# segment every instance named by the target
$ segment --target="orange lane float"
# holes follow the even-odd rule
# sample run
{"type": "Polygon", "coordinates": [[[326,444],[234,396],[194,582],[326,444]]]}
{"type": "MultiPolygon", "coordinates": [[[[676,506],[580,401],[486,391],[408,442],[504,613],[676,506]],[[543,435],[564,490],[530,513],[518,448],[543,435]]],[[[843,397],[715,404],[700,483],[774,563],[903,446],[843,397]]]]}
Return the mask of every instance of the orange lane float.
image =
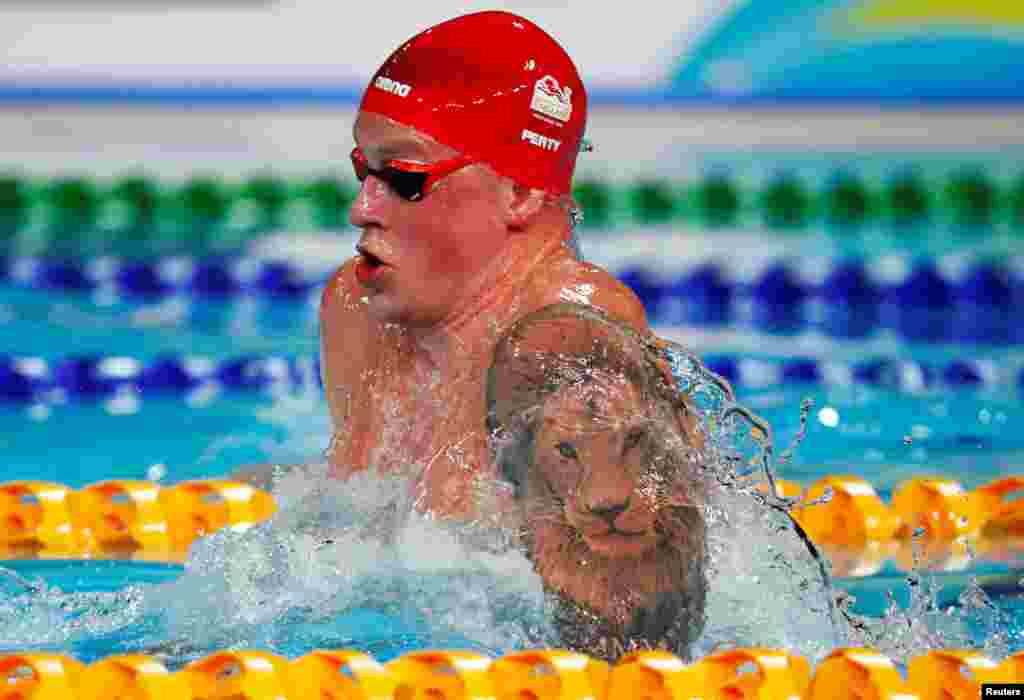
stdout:
{"type": "Polygon", "coordinates": [[[805,697],[806,700],[921,700],[911,690],[891,659],[873,650],[865,648],[843,648],[832,651],[817,667],[805,697]]]}
{"type": "Polygon", "coordinates": [[[939,477],[918,477],[896,485],[891,504],[884,503],[871,484],[857,476],[833,475],[822,478],[805,488],[794,482],[776,480],[776,494],[796,501],[791,513],[811,539],[830,557],[836,575],[853,577],[873,575],[890,559],[904,570],[917,569],[959,571],[968,567],[974,555],[1015,564],[1024,563],[1024,502],[1012,499],[1024,492],[1024,477],[1004,477],[969,492],[956,480],[939,477]]]}
{"type": "Polygon", "coordinates": [[[243,529],[268,519],[274,514],[276,507],[271,495],[244,483],[226,480],[207,479],[183,482],[162,491],[161,501],[170,523],[172,536],[177,546],[186,548],[195,539],[227,527],[243,529]]]}
{"type": "MultiPolygon", "coordinates": [[[[832,560],[837,576],[868,576],[891,560],[901,568],[955,571],[968,567],[973,553],[998,561],[1024,563],[1024,502],[1014,498],[1024,492],[1024,477],[1004,477],[969,492],[954,480],[938,477],[919,477],[897,485],[890,505],[884,502],[870,483],[853,475],[829,475],[805,487],[787,480],[775,480],[776,494],[795,502],[791,511],[795,520],[832,560]]],[[[50,482],[18,481],[0,485],[0,559],[61,558],[127,558],[161,561],[183,561],[194,540],[224,528],[245,529],[271,518],[276,508],[272,495],[241,482],[206,478],[163,487],[147,481],[113,480],[92,484],[78,490],[50,482]]]]}
{"type": "Polygon", "coordinates": [[[79,675],[78,686],[75,697],[84,700],[106,700],[110,698],[130,698],[134,700],[171,700],[175,698],[189,697],[189,689],[184,675],[171,673],[162,663],[148,656],[140,654],[125,654],[108,657],[90,665],[79,675]]]}
{"type": "Polygon", "coordinates": [[[801,700],[810,682],[810,666],[804,658],[784,651],[761,648],[727,650],[710,655],[695,664],[699,677],[699,691],[704,697],[725,699],[734,698],[748,698],[752,700],[801,700]]]}
{"type": "Polygon", "coordinates": [[[318,698],[322,700],[374,700],[393,697],[398,683],[394,676],[381,664],[364,652],[316,650],[292,663],[291,671],[292,687],[299,698],[318,698]]]}
{"type": "Polygon", "coordinates": [[[981,688],[982,683],[995,683],[1004,682],[1008,676],[1009,671],[1008,667],[996,663],[987,657],[977,652],[960,650],[938,650],[911,659],[907,669],[908,683],[921,700],[974,700],[982,697],[981,688]]]}
{"type": "Polygon", "coordinates": [[[0,484],[0,552],[9,552],[29,558],[44,549],[59,554],[74,554],[84,549],[84,535],[73,526],[73,504],[74,492],[66,486],[50,482],[32,481],[17,481],[0,484]]]}
{"type": "Polygon", "coordinates": [[[602,697],[608,684],[610,668],[607,663],[575,652],[555,650],[538,650],[510,653],[495,661],[490,668],[492,682],[500,700],[518,700],[522,698],[536,698],[540,700],[579,700],[602,697]]]}
{"type": "Polygon", "coordinates": [[[220,479],[197,480],[166,487],[147,481],[122,479],[98,482],[76,490],[61,484],[31,481],[0,483],[0,559],[63,558],[120,559],[125,558],[164,561],[182,561],[191,545],[198,538],[224,528],[244,529],[269,519],[276,509],[273,498],[267,493],[240,482],[220,479]]]}
{"type": "Polygon", "coordinates": [[[80,698],[80,679],[86,668],[84,664],[73,658],[64,655],[47,653],[26,653],[18,654],[0,655],[0,700],[71,700],[80,698]]]}
{"type": "Polygon", "coordinates": [[[111,480],[90,485],[78,491],[75,498],[77,527],[85,536],[88,543],[88,552],[100,557],[117,555],[122,552],[129,556],[140,550],[158,555],[171,556],[172,552],[171,541],[166,514],[160,500],[160,486],[152,482],[132,480],[111,480]]]}
{"type": "MultiPolygon", "coordinates": [[[[970,498],[959,482],[948,478],[928,477],[912,479],[898,486],[893,494],[892,509],[902,520],[904,537],[919,528],[926,539],[949,541],[978,530],[981,521],[972,518],[970,498]]],[[[986,513],[978,513],[977,516],[984,517],[986,513]]]]}
{"type": "Polygon", "coordinates": [[[980,487],[971,493],[969,497],[971,517],[979,525],[981,537],[989,539],[1024,539],[1024,500],[1008,500],[1008,497],[1024,495],[1024,477],[1009,476],[980,487]]]}
{"type": "Polygon", "coordinates": [[[365,653],[349,650],[316,650],[295,660],[259,650],[217,651],[172,673],[159,661],[141,654],[114,655],[86,665],[68,656],[46,653],[0,654],[0,700],[95,700],[118,697],[138,700],[391,700],[788,700],[962,700],[979,698],[982,683],[1024,681],[1024,653],[1013,654],[1000,664],[980,653],[967,650],[934,650],[910,658],[905,675],[887,656],[868,648],[836,648],[813,669],[805,658],[776,649],[740,648],[715,653],[690,663],[661,650],[630,653],[612,666],[579,653],[557,650],[517,651],[496,659],[469,652],[436,650],[410,652],[383,665],[365,653]]]}
{"type": "Polygon", "coordinates": [[[793,516],[816,542],[859,547],[870,541],[878,541],[892,539],[903,525],[902,519],[883,503],[873,488],[867,481],[855,476],[828,476],[814,483],[804,492],[801,502],[809,504],[795,507],[793,516]]]}
{"type": "Polygon", "coordinates": [[[218,652],[189,664],[180,672],[186,679],[190,700],[273,700],[298,697],[290,677],[291,664],[283,657],[268,652],[240,650],[218,652]]]}

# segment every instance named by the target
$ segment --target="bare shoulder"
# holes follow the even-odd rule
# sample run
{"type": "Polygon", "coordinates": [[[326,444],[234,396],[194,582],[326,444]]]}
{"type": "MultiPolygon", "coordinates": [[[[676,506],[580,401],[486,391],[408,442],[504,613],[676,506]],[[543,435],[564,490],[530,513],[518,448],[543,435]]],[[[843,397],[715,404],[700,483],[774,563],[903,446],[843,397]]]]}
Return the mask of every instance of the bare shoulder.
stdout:
{"type": "Polygon", "coordinates": [[[589,304],[626,323],[641,332],[648,330],[648,322],[643,304],[632,290],[603,268],[587,262],[567,258],[558,265],[546,282],[543,291],[542,305],[569,301],[589,304]]]}
{"type": "Polygon", "coordinates": [[[341,266],[328,282],[322,294],[320,310],[320,339],[321,373],[326,396],[336,423],[347,412],[346,405],[352,389],[360,380],[360,376],[369,366],[377,325],[373,322],[361,300],[362,293],[354,275],[355,258],[341,266]]]}
{"type": "Polygon", "coordinates": [[[349,345],[355,345],[361,341],[366,340],[373,334],[379,332],[379,326],[372,321],[363,298],[365,293],[356,279],[354,269],[358,258],[352,258],[344,263],[331,277],[322,292],[320,308],[321,339],[334,346],[336,341],[349,345]]]}
{"type": "Polygon", "coordinates": [[[340,314],[356,314],[360,311],[358,302],[359,292],[354,270],[358,258],[351,258],[335,271],[322,292],[320,309],[321,321],[330,321],[340,314]]]}

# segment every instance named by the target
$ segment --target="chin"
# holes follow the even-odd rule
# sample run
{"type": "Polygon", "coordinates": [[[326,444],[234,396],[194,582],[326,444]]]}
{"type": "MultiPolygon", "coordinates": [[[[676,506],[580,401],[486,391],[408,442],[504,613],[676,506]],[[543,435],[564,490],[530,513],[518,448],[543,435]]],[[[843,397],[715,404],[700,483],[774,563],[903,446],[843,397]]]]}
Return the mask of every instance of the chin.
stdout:
{"type": "Polygon", "coordinates": [[[642,553],[633,548],[620,553],[605,550],[598,554],[588,545],[582,534],[563,517],[555,517],[550,509],[546,515],[527,515],[528,551],[555,607],[555,619],[564,645],[575,650],[612,661],[631,651],[645,649],[665,649],[686,659],[689,646],[704,627],[706,544],[704,522],[697,509],[692,508],[668,508],[659,515],[656,528],[658,535],[642,553]]]}
{"type": "Polygon", "coordinates": [[[406,324],[406,320],[412,313],[401,304],[391,295],[385,292],[366,290],[367,310],[370,316],[381,323],[406,324]]]}
{"type": "Polygon", "coordinates": [[[408,304],[402,303],[385,293],[376,292],[369,294],[368,312],[371,317],[383,324],[391,324],[413,328],[420,327],[429,327],[437,323],[443,316],[439,313],[431,309],[426,309],[408,304]]]}

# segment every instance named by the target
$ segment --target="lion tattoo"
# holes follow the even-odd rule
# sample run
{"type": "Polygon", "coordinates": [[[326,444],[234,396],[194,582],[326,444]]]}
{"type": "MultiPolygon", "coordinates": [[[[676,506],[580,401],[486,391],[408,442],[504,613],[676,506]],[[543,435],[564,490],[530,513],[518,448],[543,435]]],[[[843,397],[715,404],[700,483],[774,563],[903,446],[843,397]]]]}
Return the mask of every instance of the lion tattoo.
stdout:
{"type": "Polygon", "coordinates": [[[696,418],[676,388],[654,345],[590,307],[562,304],[532,314],[512,328],[499,345],[488,383],[489,426],[494,457],[505,478],[516,486],[522,541],[555,604],[555,619],[564,645],[610,660],[637,648],[663,648],[685,657],[704,620],[706,537],[701,480],[701,441],[696,418]]]}

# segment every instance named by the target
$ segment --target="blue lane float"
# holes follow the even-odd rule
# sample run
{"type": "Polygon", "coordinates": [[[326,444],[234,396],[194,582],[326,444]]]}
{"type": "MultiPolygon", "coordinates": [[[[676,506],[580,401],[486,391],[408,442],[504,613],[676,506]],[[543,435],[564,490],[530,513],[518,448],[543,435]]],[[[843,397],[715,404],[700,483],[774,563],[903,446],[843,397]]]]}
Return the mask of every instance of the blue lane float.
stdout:
{"type": "Polygon", "coordinates": [[[649,308],[655,308],[668,298],[679,297],[715,304],[727,304],[737,299],[773,306],[790,306],[810,301],[839,305],[885,304],[918,308],[950,308],[957,304],[968,303],[995,309],[1010,309],[1024,294],[1024,259],[990,260],[938,260],[891,257],[877,260],[847,259],[770,259],[754,265],[754,269],[743,274],[725,262],[702,261],[678,272],[662,273],[643,263],[624,265],[616,271],[617,276],[632,287],[649,308]]]}
{"type": "Polygon", "coordinates": [[[288,262],[247,258],[219,258],[200,260],[179,257],[153,261],[141,261],[104,258],[83,261],[75,260],[22,257],[10,261],[0,269],[8,282],[19,286],[65,292],[85,292],[103,289],[111,290],[128,299],[144,300],[184,294],[200,297],[229,298],[244,295],[255,295],[279,298],[303,298],[326,281],[326,276],[311,274],[288,262]]]}
{"type": "MultiPolygon", "coordinates": [[[[126,393],[144,396],[185,396],[204,388],[214,388],[227,394],[322,390],[318,356],[265,356],[251,355],[221,359],[202,357],[165,355],[147,359],[123,356],[76,355],[53,359],[0,355],[0,401],[12,404],[50,403],[99,400],[126,393]]],[[[886,358],[871,358],[850,362],[801,357],[770,359],[732,355],[710,355],[704,358],[706,366],[741,389],[789,386],[838,386],[861,385],[896,391],[916,392],[934,388],[995,390],[1024,389],[1024,364],[1010,365],[981,359],[959,358],[942,362],[918,362],[886,358]]]]}
{"type": "Polygon", "coordinates": [[[318,360],[314,357],[264,356],[250,355],[217,360],[206,357],[164,355],[146,359],[124,356],[76,355],[51,359],[36,357],[0,355],[0,401],[8,403],[58,403],[66,401],[95,401],[126,393],[148,396],[186,396],[200,389],[216,389],[227,393],[284,392],[320,388],[318,360]]]}
{"type": "MultiPolygon", "coordinates": [[[[849,259],[768,259],[753,263],[754,269],[743,273],[727,262],[712,260],[680,263],[674,272],[661,272],[646,263],[611,264],[612,270],[652,308],[669,298],[681,298],[711,306],[722,306],[743,298],[759,303],[788,306],[806,301],[842,304],[888,303],[901,306],[946,308],[964,302],[992,308],[1010,308],[1024,296],[1024,256],[1001,260],[964,260],[944,261],[891,257],[875,260],[849,259]]],[[[0,264],[0,280],[20,286],[62,291],[75,291],[110,288],[128,297],[156,297],[178,294],[229,297],[246,293],[300,298],[327,281],[327,275],[309,272],[287,261],[240,257],[201,259],[178,257],[149,261],[108,258],[80,260],[19,257],[0,264]]]]}
{"type": "MultiPolygon", "coordinates": [[[[612,262],[610,269],[639,296],[655,325],[711,326],[749,322],[759,330],[774,334],[790,335],[813,328],[834,337],[861,338],[885,328],[912,342],[938,342],[1004,345],[1024,342],[1024,256],[999,260],[962,258],[938,260],[889,257],[868,260],[807,258],[723,261],[719,260],[612,262]]],[[[113,293],[128,302],[148,303],[172,296],[229,301],[248,297],[299,303],[311,300],[327,279],[327,275],[304,270],[290,262],[246,257],[199,259],[176,257],[147,262],[107,258],[81,261],[18,257],[0,268],[0,279],[15,285],[63,293],[113,293]]]]}
{"type": "Polygon", "coordinates": [[[1024,265],[1021,260],[918,260],[894,257],[868,261],[856,259],[822,260],[768,260],[742,272],[726,263],[702,262],[679,272],[656,272],[647,264],[624,265],[616,274],[638,294],[655,325],[717,325],[747,323],[766,333],[789,335],[814,328],[832,337],[861,338],[886,329],[911,342],[1003,345],[1024,343],[1024,265]]]}

